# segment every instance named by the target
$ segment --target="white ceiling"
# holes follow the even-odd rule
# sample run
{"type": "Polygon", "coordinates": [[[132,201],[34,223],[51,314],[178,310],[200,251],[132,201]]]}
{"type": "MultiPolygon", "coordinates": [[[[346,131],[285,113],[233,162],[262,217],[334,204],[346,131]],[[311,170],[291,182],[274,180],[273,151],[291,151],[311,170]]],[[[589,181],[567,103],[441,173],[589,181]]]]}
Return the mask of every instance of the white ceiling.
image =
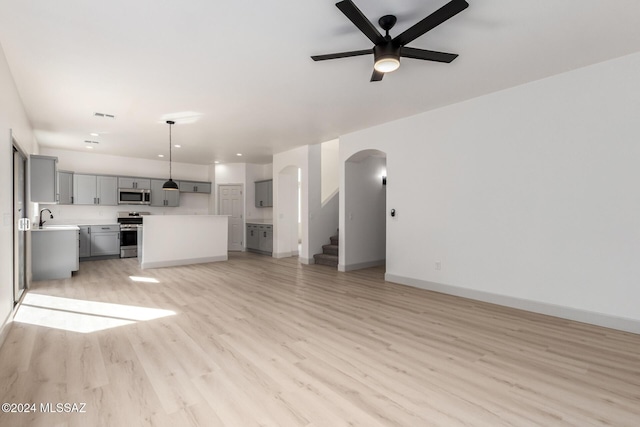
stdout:
{"type": "MultiPolygon", "coordinates": [[[[204,164],[241,161],[235,153],[243,152],[242,162],[269,163],[273,154],[295,147],[326,141],[354,131],[627,54],[640,51],[640,3],[636,0],[469,0],[469,8],[410,44],[415,47],[460,54],[450,65],[403,58],[401,69],[386,76],[382,82],[370,83],[372,55],[319,62],[311,61],[310,55],[371,48],[371,44],[329,0],[214,1],[206,0],[113,0],[106,2],[82,0],[0,0],[0,41],[40,146],[86,151],[84,140],[98,140],[93,152],[153,159],[159,154],[168,154],[168,127],[164,121],[173,117],[178,123],[173,129],[173,142],[183,147],[174,151],[174,161],[204,164]],[[94,117],[95,111],[115,115],[115,120],[94,117]]],[[[374,24],[383,14],[396,14],[400,20],[390,34],[394,36],[445,4],[448,0],[355,0],[356,4],[374,24]]]]}

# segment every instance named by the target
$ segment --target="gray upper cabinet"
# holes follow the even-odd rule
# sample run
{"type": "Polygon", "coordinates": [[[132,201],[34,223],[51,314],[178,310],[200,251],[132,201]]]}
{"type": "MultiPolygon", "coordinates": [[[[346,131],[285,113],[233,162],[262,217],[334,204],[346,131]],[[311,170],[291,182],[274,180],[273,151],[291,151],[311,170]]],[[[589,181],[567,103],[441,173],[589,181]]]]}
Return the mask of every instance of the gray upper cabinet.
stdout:
{"type": "Polygon", "coordinates": [[[65,205],[73,204],[73,172],[63,171],[58,171],[58,204],[65,205]]]}
{"type": "Polygon", "coordinates": [[[74,174],[73,179],[73,184],[74,204],[85,205],[117,205],[117,177],[113,176],[102,176],[78,174],[74,174]]]}
{"type": "Polygon", "coordinates": [[[29,160],[30,182],[30,197],[32,202],[39,203],[53,204],[57,203],[57,191],[58,187],[57,182],[57,157],[33,155],[31,155],[29,160]]]}
{"type": "Polygon", "coordinates": [[[150,179],[130,177],[118,177],[118,188],[137,189],[151,189],[151,181],[150,179]]]}
{"type": "Polygon", "coordinates": [[[74,174],[73,178],[74,204],[83,205],[92,205],[96,204],[96,195],[97,191],[96,186],[96,176],[92,175],[74,174]]]}
{"type": "Polygon", "coordinates": [[[97,191],[98,203],[96,204],[103,205],[112,205],[114,206],[118,204],[117,195],[117,177],[111,176],[97,176],[97,191]]]}
{"type": "Polygon", "coordinates": [[[179,186],[180,192],[203,193],[211,194],[211,182],[181,181],[179,181],[179,186]]]}
{"type": "Polygon", "coordinates": [[[255,207],[273,207],[273,180],[264,180],[255,182],[255,207]]]}
{"type": "Polygon", "coordinates": [[[163,190],[162,187],[165,181],[166,180],[151,180],[151,201],[150,205],[153,206],[176,207],[179,206],[179,201],[180,191],[172,190],[163,190]]]}

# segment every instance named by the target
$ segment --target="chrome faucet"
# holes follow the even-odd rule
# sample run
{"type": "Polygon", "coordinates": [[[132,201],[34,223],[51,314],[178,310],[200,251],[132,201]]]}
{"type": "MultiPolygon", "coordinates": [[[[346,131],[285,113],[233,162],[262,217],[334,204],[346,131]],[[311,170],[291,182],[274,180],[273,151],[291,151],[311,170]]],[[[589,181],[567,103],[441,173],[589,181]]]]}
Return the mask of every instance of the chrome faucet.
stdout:
{"type": "Polygon", "coordinates": [[[49,220],[54,218],[50,210],[46,208],[40,210],[39,223],[39,227],[43,227],[43,226],[46,221],[43,221],[42,218],[42,214],[44,211],[48,211],[50,216],[49,220]]]}

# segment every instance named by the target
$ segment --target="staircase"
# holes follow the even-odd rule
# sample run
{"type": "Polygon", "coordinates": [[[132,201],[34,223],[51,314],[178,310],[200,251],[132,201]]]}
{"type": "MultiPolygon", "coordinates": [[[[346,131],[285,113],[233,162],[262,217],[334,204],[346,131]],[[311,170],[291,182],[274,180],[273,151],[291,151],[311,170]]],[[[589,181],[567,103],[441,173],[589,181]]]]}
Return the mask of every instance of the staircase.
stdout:
{"type": "Polygon", "coordinates": [[[329,238],[331,243],[327,245],[323,245],[323,253],[314,255],[315,264],[325,265],[335,267],[337,268],[338,264],[338,248],[339,250],[338,241],[338,235],[336,235],[329,238]]]}

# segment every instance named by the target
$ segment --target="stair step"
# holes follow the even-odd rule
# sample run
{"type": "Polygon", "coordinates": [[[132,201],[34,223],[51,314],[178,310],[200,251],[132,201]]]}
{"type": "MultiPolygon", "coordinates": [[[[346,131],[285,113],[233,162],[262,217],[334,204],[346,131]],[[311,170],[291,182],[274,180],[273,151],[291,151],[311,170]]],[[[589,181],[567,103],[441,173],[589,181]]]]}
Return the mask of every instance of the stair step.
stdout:
{"type": "Polygon", "coordinates": [[[339,240],[339,236],[337,235],[330,237],[331,245],[338,245],[339,240]]]}
{"type": "Polygon", "coordinates": [[[334,255],[320,254],[315,254],[314,257],[315,264],[325,265],[330,266],[337,267],[338,263],[338,256],[334,255]]]}
{"type": "Polygon", "coordinates": [[[332,255],[338,256],[339,245],[330,244],[328,245],[324,245],[322,246],[323,250],[323,254],[332,255]]]}

